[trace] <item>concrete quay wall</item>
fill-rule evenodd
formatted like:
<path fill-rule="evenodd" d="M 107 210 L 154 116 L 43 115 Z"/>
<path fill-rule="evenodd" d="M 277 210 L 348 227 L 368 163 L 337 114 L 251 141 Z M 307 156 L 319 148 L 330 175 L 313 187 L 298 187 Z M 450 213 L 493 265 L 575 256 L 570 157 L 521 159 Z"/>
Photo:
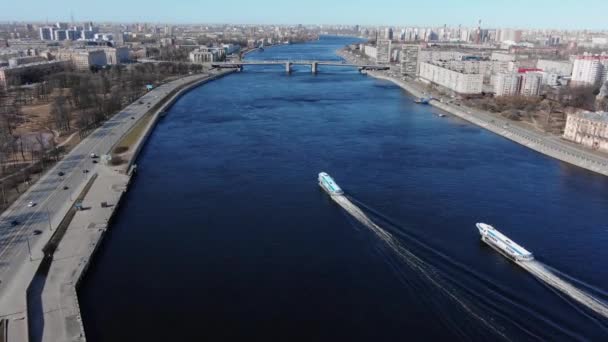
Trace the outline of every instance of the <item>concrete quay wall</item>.
<path fill-rule="evenodd" d="M 28 303 L 28 307 L 35 307 L 32 311 L 28 310 L 26 317 L 29 333 L 27 338 L 14 339 L 9 342 L 22 342 L 30 340 L 51 341 L 86 341 L 86 337 L 77 292 L 104 237 L 130 183 L 132 175 L 116 171 L 115 167 L 98 164 L 97 169 L 98 176 L 90 190 L 84 198 L 83 203 L 88 209 L 77 213 L 71 222 L 46 273 L 42 275 L 42 280 L 38 276 L 33 280 L 41 290 L 35 294 L 38 298 L 27 298 L 27 300 L 36 302 L 33 306 Z M 196 87 L 224 76 L 231 72 L 223 72 L 202 78 L 194 76 L 186 77 L 184 84 L 179 84 L 164 96 L 152 107 L 154 111 L 152 119 L 134 145 L 133 152 L 127 162 L 129 166 L 134 163 L 159 119 L 180 97 Z M 111 205 L 105 207 L 101 206 L 100 202 L 106 202 Z M 115 141 L 120 141 L 128 132 Z"/>

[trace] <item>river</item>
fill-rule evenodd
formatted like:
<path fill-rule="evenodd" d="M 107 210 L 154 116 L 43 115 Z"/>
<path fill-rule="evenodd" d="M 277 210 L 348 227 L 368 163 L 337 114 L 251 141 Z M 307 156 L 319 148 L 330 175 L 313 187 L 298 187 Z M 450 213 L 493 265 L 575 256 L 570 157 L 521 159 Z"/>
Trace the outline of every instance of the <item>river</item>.
<path fill-rule="evenodd" d="M 397 86 L 342 67 L 321 67 L 318 75 L 311 75 L 309 67 L 299 66 L 288 76 L 282 66 L 257 66 L 194 89 L 179 100 L 157 126 L 138 161 L 138 173 L 79 293 L 87 338 L 91 341 L 386 341 L 409 340 L 608 340 L 608 321 L 481 243 L 475 222 L 488 222 L 535 254 L 537 260 L 577 286 L 605 301 L 608 297 L 608 179 L 545 156 L 454 117 L 439 117 L 439 110 L 417 104 Z M 271 48 L 247 55 L 251 59 L 299 59 L 340 60 L 334 52 L 354 39 L 324 36 L 320 41 Z M 317 173 L 327 171 L 346 192 L 350 200 L 374 220 L 382 232 L 370 230 L 327 196 L 317 185 Z"/>

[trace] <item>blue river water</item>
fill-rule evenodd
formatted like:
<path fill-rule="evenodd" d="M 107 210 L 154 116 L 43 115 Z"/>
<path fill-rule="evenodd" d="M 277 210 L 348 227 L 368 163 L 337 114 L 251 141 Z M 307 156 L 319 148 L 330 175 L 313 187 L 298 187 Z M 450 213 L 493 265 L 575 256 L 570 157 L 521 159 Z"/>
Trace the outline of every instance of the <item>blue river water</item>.
<path fill-rule="evenodd" d="M 79 294 L 87 336 L 90 341 L 248 341 L 544 340 L 608 340 L 608 321 L 543 283 L 481 242 L 475 222 L 488 222 L 534 253 L 536 258 L 576 284 L 606 301 L 608 288 L 608 178 L 554 160 L 452 116 L 439 117 L 435 108 L 415 104 L 399 87 L 343 67 L 322 67 L 316 76 L 304 65 L 287 76 L 283 66 L 258 66 L 196 88 L 180 99 L 160 122 L 139 159 L 139 170 Z M 328 171 L 351 199 L 416 258 L 404 259 L 332 201 L 317 185 L 317 173 Z M 355 39 L 324 36 L 320 41 L 271 48 L 248 55 L 250 59 L 300 59 L 339 60 L 334 51 Z"/>

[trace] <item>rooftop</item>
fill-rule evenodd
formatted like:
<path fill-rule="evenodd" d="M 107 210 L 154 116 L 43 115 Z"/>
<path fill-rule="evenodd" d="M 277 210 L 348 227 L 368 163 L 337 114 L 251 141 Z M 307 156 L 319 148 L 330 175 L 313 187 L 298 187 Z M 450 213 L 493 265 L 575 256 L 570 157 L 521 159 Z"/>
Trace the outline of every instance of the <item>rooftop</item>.
<path fill-rule="evenodd" d="M 588 112 L 581 112 L 574 114 L 573 115 L 583 119 L 586 119 L 591 121 L 595 121 L 608 123 L 608 112 L 590 112 L 586 111 Z"/>
<path fill-rule="evenodd" d="M 52 60 L 48 61 L 43 61 L 31 63 L 16 65 L 18 66 L 9 67 L 11 66 L 4 67 L 0 67 L 0 70 L 12 70 L 34 66 L 40 65 L 51 64 L 61 63 L 65 63 L 65 61 L 59 60 Z"/>

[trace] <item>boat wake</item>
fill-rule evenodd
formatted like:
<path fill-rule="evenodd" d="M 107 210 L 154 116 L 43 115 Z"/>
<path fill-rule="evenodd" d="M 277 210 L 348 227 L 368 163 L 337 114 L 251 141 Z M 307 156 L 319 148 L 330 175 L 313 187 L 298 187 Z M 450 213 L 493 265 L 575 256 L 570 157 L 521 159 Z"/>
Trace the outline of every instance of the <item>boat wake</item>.
<path fill-rule="evenodd" d="M 398 258 L 416 270 L 443 292 L 472 314 L 474 318 L 483 317 L 482 322 L 487 326 L 494 324 L 491 331 L 500 330 L 500 336 L 504 336 L 510 329 L 505 326 L 500 326 L 498 320 L 528 335 L 528 339 L 543 341 L 555 336 L 567 336 L 572 340 L 585 340 L 586 333 L 580 333 L 577 328 L 562 321 L 545 308 L 532 306 L 517 292 L 498 283 L 454 259 L 422 241 L 412 229 L 398 223 L 395 219 L 388 217 L 355 198 L 340 196 L 332 198 L 344 208 L 349 218 L 355 219 L 381 239 Z M 533 274 L 543 275 L 545 280 L 540 282 L 570 305 L 582 315 L 594 322 L 604 333 L 608 332 L 607 326 L 571 300 L 568 296 L 575 296 L 581 300 L 575 301 L 587 307 L 586 303 L 601 311 L 605 310 L 607 293 L 600 289 L 563 273 L 535 260 L 538 266 L 528 271 Z M 434 265 L 422 260 L 420 256 L 428 256 L 433 260 L 437 259 L 442 261 Z M 506 307 L 516 308 L 520 315 L 514 316 Z M 379 223 L 388 225 L 382 229 L 374 222 L 377 217 Z M 400 242 L 404 238 L 409 245 L 406 249 Z"/>
<path fill-rule="evenodd" d="M 507 340 L 510 340 L 505 334 L 486 319 L 480 315 L 467 303 L 444 285 L 445 283 L 433 268 L 424 261 L 400 244 L 398 240 L 391 234 L 377 225 L 357 206 L 345 196 L 331 196 L 331 198 L 360 223 L 371 230 L 382 242 L 404 262 L 410 267 L 418 272 L 426 279 L 449 298 L 460 305 L 462 309 L 481 322 L 494 333 Z"/>
<path fill-rule="evenodd" d="M 577 302 L 589 309 L 606 318 L 608 318 L 608 303 L 575 286 L 561 277 L 547 266 L 540 262 L 535 260 L 536 261 L 518 262 L 519 265 L 545 284 L 546 284 L 558 290 Z"/>

